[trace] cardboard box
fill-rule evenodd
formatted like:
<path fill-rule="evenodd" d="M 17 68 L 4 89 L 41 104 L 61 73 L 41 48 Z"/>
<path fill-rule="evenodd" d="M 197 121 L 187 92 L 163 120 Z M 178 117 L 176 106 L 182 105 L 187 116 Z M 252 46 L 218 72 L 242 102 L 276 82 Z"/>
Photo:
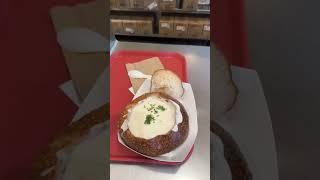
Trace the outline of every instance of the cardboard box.
<path fill-rule="evenodd" d="M 159 4 L 158 0 L 144 0 L 144 9 L 152 10 L 157 8 L 158 6 L 158 2 Z"/>
<path fill-rule="evenodd" d="M 144 5 L 145 1 L 144 3 L 145 0 L 129 0 L 130 2 L 130 6 L 131 8 L 140 9 L 144 9 Z"/>
<path fill-rule="evenodd" d="M 122 8 L 130 8 L 130 0 L 116 0 L 117 2 L 117 7 L 121 9 Z"/>
<path fill-rule="evenodd" d="M 198 6 L 198 0 L 183 0 L 182 3 L 182 9 L 187 10 L 197 10 Z"/>
<path fill-rule="evenodd" d="M 188 33 L 188 37 L 193 38 L 200 39 L 198 38 L 203 38 L 203 27 L 204 23 L 203 19 L 199 18 L 189 18 Z"/>
<path fill-rule="evenodd" d="M 113 9 L 118 8 L 117 0 L 110 0 L 110 8 Z"/>
<path fill-rule="evenodd" d="M 159 0 L 158 3 L 159 8 L 162 10 L 171 10 L 176 9 L 177 4 L 177 0 Z"/>
<path fill-rule="evenodd" d="M 146 9 L 151 10 L 157 7 L 158 5 L 158 0 L 129 0 L 130 2 L 130 6 L 131 8 L 140 9 Z"/>
<path fill-rule="evenodd" d="M 180 37 L 186 37 L 188 34 L 188 17 L 175 17 L 174 24 L 174 35 Z"/>
<path fill-rule="evenodd" d="M 174 17 L 168 16 L 164 16 L 160 18 L 159 23 L 159 34 L 163 35 L 172 36 L 174 35 Z"/>
<path fill-rule="evenodd" d="M 153 18 L 151 17 L 140 17 L 136 19 L 137 29 L 138 29 L 137 32 L 138 34 L 142 34 L 147 35 L 153 34 Z"/>
<path fill-rule="evenodd" d="M 196 0 L 198 1 L 197 4 L 197 9 L 202 10 L 210 10 L 210 0 Z"/>
<path fill-rule="evenodd" d="M 112 19 L 110 21 L 111 29 L 111 33 L 115 34 L 116 33 L 122 33 L 124 29 L 123 28 L 123 22 L 121 18 L 119 17 L 112 17 Z"/>
<path fill-rule="evenodd" d="M 129 34 L 135 34 L 139 32 L 137 25 L 136 19 L 135 21 L 132 17 L 125 16 L 127 17 L 124 17 L 123 22 L 123 29 L 124 33 Z"/>
<path fill-rule="evenodd" d="M 208 18 L 206 19 L 204 19 L 203 22 L 203 37 L 206 39 L 210 40 L 210 19 Z"/>

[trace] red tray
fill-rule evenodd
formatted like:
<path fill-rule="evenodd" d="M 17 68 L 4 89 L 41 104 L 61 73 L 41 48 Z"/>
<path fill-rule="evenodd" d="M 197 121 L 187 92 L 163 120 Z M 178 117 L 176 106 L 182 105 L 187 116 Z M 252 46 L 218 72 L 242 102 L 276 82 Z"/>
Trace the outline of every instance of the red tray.
<path fill-rule="evenodd" d="M 122 145 L 118 142 L 117 135 L 117 122 L 120 116 L 120 114 L 128 103 L 132 100 L 133 96 L 128 89 L 131 85 L 125 66 L 126 63 L 132 63 L 153 57 L 159 57 L 161 61 L 165 68 L 171 70 L 177 74 L 181 78 L 183 82 L 187 82 L 187 70 L 185 58 L 181 55 L 177 53 L 171 52 L 162 52 L 140 51 L 118 51 L 111 54 L 110 67 L 110 160 L 116 162 L 139 163 L 146 163 L 168 165 L 176 165 L 182 163 L 170 162 L 166 162 L 154 160 L 147 158 L 133 152 Z M 193 148 L 192 148 L 186 159 L 183 161 L 186 161 L 190 156 L 192 152 Z"/>

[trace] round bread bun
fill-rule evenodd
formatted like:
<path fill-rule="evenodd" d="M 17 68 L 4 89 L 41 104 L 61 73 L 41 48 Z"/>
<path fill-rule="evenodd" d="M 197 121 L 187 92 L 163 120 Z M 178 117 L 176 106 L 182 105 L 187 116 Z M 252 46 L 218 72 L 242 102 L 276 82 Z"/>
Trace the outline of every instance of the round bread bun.
<path fill-rule="evenodd" d="M 118 125 L 119 132 L 121 137 L 125 144 L 134 150 L 142 154 L 153 157 L 161 155 L 169 152 L 173 150 L 180 145 L 186 140 L 189 130 L 189 122 L 187 113 L 185 109 L 181 103 L 175 99 L 165 94 L 157 92 L 152 93 L 147 93 L 137 98 L 127 105 L 124 111 L 122 113 Z M 156 136 L 152 138 L 148 139 L 137 137 L 135 137 L 128 127 L 128 129 L 124 130 L 121 128 L 125 120 L 127 119 L 129 111 L 134 107 L 141 101 L 149 97 L 154 97 L 163 99 L 168 102 L 170 100 L 177 104 L 180 108 L 180 110 L 182 117 L 182 122 L 178 124 L 178 131 L 169 130 L 166 134 Z"/>
<path fill-rule="evenodd" d="M 153 75 L 152 74 L 151 85 L 151 92 L 161 92 L 169 95 L 175 98 L 179 98 L 183 96 L 184 91 L 181 80 L 176 74 L 169 70 L 165 69 L 162 69 L 155 71 Z"/>

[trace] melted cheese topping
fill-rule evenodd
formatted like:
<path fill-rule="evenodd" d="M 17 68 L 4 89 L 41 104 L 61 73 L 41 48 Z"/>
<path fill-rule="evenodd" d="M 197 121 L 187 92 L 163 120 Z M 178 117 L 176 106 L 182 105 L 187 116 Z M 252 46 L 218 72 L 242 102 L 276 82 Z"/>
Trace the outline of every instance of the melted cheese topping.
<path fill-rule="evenodd" d="M 129 111 L 128 116 L 127 122 L 124 122 L 123 127 L 125 128 L 129 128 L 131 132 L 134 136 L 146 139 L 150 139 L 155 137 L 159 135 L 164 135 L 173 129 L 177 130 L 177 123 L 182 123 L 182 116 L 180 110 L 180 108 L 178 109 L 174 102 L 169 100 L 167 102 L 165 99 L 153 96 L 141 101 L 134 107 Z"/>

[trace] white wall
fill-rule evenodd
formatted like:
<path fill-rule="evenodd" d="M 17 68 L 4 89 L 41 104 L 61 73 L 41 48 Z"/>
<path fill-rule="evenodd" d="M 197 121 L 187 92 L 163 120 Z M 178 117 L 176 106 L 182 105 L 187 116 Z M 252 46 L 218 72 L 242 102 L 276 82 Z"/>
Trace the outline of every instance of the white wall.
<path fill-rule="evenodd" d="M 314 0 L 246 0 L 247 22 L 247 28 L 249 39 L 249 61 L 252 67 L 256 69 L 260 76 L 268 102 L 272 118 L 279 156 L 280 179 L 300 180 L 319 179 L 318 172 L 320 152 L 320 140 L 318 139 L 320 130 L 320 36 L 320 1 Z"/>

